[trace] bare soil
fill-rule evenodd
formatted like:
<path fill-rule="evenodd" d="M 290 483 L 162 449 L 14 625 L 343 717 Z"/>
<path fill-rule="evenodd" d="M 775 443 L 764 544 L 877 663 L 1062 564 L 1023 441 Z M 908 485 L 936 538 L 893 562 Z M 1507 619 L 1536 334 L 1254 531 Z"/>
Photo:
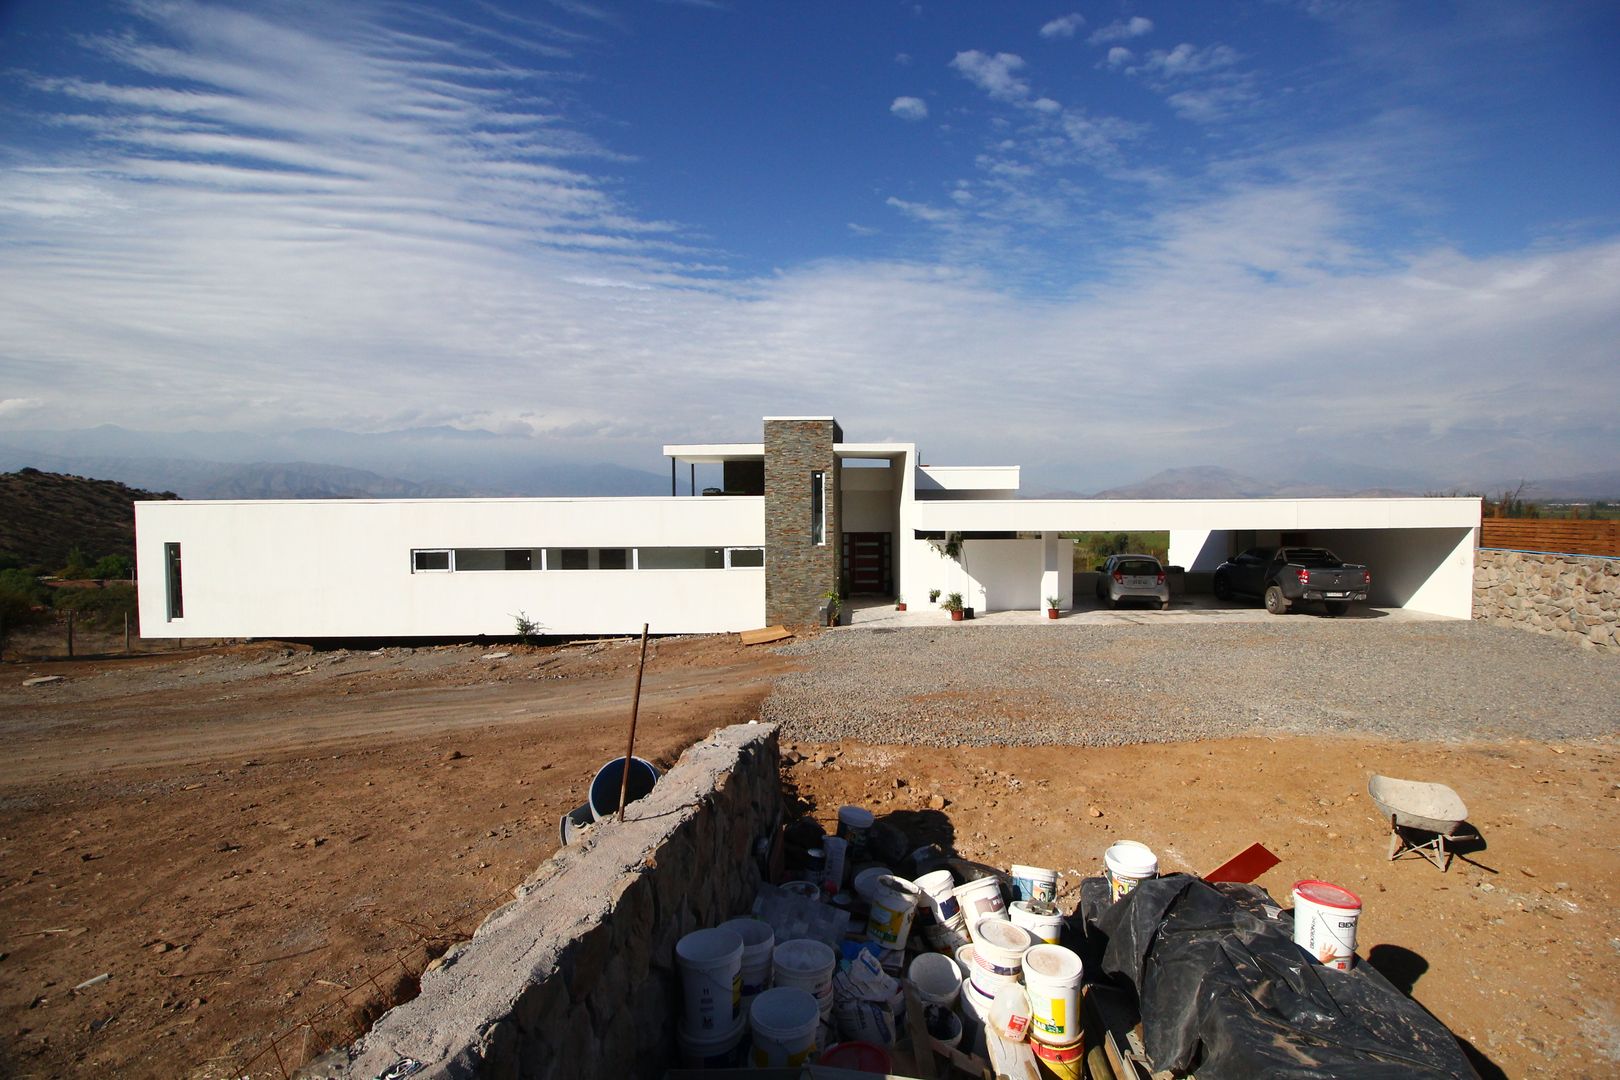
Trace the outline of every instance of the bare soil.
<path fill-rule="evenodd" d="M 159 656 L 0 664 L 0 1042 L 0 1076 L 278 1077 L 319 1050 L 353 1037 L 383 1008 L 412 994 L 421 968 L 471 930 L 556 848 L 558 816 L 582 802 L 596 767 L 622 753 L 638 646 L 625 642 L 566 648 L 458 647 L 330 653 L 266 642 Z M 1620 1070 L 1619 751 L 1613 741 L 1476 743 L 1460 746 L 1291 736 L 1119 747 L 918 748 L 846 744 L 797 746 L 783 779 L 825 825 L 843 802 L 861 803 L 988 864 L 1027 862 L 1059 868 L 1067 900 L 1113 839 L 1139 838 L 1159 851 L 1164 869 L 1208 870 L 1255 839 L 1284 858 L 1260 883 L 1281 899 L 1300 877 L 1332 879 L 1362 894 L 1361 951 L 1467 1041 L 1486 1075 L 1610 1076 Z M 643 691 L 638 753 L 665 764 L 714 727 L 754 718 L 774 679 L 796 661 L 718 636 L 655 642 Z M 1419 860 L 1385 861 L 1386 828 L 1364 793 L 1370 771 L 1448 783 L 1462 793 L 1489 845 L 1444 874 Z M 35 675 L 64 675 L 62 682 L 22 688 Z"/>
<path fill-rule="evenodd" d="M 0 1076 L 277 1077 L 327 1046 L 353 1038 L 383 1009 L 411 995 L 422 967 L 475 928 L 558 844 L 558 818 L 584 801 L 590 778 L 603 762 L 624 753 L 638 642 L 557 649 L 477 648 L 321 652 L 271 642 L 155 657 L 0 664 L 0 725 L 6 747 L 0 777 Z M 753 719 L 782 659 L 724 637 L 665 639 L 652 644 L 642 693 L 636 752 L 664 765 L 716 726 Z M 24 678 L 60 674 L 62 682 L 23 689 Z"/>

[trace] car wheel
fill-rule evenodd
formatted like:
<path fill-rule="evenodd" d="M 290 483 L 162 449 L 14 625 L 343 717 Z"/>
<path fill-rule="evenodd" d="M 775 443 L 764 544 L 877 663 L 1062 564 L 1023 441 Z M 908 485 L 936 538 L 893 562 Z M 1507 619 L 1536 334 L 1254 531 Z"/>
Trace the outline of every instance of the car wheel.
<path fill-rule="evenodd" d="M 1349 602 L 1341 600 L 1339 601 L 1325 601 L 1324 606 L 1328 615 L 1333 616 L 1337 616 L 1345 614 L 1349 608 Z"/>
<path fill-rule="evenodd" d="M 1228 577 L 1223 573 L 1217 573 L 1214 577 L 1212 586 L 1214 595 L 1217 599 L 1225 601 L 1231 599 L 1232 593 Z"/>
<path fill-rule="evenodd" d="M 1278 585 L 1267 586 L 1264 596 L 1266 610 L 1271 614 L 1276 615 L 1286 614 L 1289 610 L 1290 605 Z"/>

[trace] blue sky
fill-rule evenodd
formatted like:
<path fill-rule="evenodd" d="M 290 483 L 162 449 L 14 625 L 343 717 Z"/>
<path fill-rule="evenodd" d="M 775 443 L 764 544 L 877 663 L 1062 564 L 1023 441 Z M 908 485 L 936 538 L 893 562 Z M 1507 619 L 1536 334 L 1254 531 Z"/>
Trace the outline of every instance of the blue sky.
<path fill-rule="evenodd" d="M 73 3 L 15 0 L 0 10 L 0 432 L 113 424 L 150 431 L 375 432 L 442 426 L 497 432 L 543 459 L 600 460 L 656 469 L 660 442 L 757 438 L 762 414 L 834 413 L 852 438 L 917 440 L 931 462 L 1025 463 L 1030 487 L 1091 490 L 1175 465 L 1220 464 L 1282 478 L 1301 460 L 1334 460 L 1452 484 L 1596 471 L 1620 461 L 1620 9 L 1611 3 L 801 4 L 755 2 Z"/>

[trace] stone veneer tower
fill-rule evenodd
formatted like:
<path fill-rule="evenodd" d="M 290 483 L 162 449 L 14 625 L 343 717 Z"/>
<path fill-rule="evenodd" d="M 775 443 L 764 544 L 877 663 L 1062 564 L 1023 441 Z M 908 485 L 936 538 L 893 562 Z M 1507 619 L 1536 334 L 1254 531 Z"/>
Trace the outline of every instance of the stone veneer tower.
<path fill-rule="evenodd" d="M 808 418 L 767 417 L 764 421 L 764 483 L 766 611 L 768 624 L 813 625 L 826 591 L 841 590 L 840 478 L 833 444 L 842 441 L 842 431 L 832 417 Z"/>

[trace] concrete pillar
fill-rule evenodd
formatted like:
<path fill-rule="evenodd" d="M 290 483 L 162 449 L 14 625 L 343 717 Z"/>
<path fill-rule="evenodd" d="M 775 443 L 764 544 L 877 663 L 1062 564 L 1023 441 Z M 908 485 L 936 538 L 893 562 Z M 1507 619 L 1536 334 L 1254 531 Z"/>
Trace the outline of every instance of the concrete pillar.
<path fill-rule="evenodd" d="M 1047 597 L 1058 596 L 1061 610 L 1070 610 L 1073 606 L 1073 544 L 1053 532 L 1043 532 L 1043 565 L 1041 578 L 1040 605 L 1044 609 Z"/>

